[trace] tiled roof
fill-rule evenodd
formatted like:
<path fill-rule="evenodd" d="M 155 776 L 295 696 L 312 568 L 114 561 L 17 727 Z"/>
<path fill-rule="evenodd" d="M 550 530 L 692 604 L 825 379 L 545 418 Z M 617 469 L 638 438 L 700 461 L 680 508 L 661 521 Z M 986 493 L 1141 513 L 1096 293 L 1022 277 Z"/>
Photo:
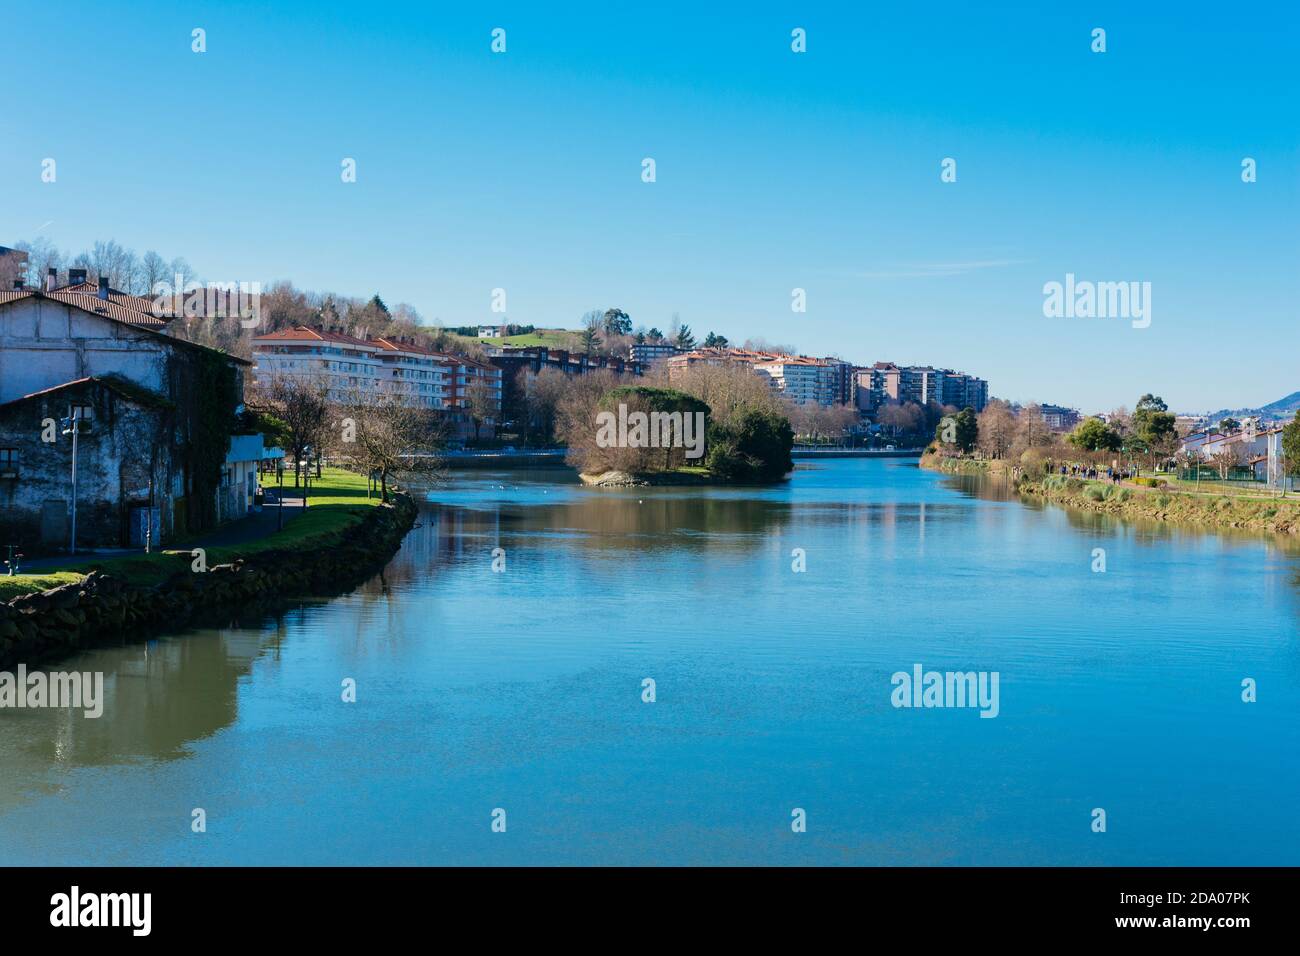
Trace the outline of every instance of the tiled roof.
<path fill-rule="evenodd" d="M 155 300 L 145 297 L 133 295 L 110 287 L 109 292 L 109 301 L 140 311 L 150 316 L 155 316 Z M 76 293 L 94 296 L 98 296 L 98 286 L 88 281 L 53 289 L 52 293 Z"/>
<path fill-rule="evenodd" d="M 252 366 L 251 362 L 233 355 L 190 342 L 165 333 L 166 320 L 159 320 L 113 302 L 100 300 L 95 296 L 57 291 L 49 292 L 27 289 L 0 292 L 0 305 L 28 298 L 44 299 L 59 302 L 119 323 L 136 328 L 184 348 L 197 349 L 218 354 L 227 360 L 241 365 Z"/>
<path fill-rule="evenodd" d="M 370 343 L 387 351 L 403 351 L 415 354 L 434 356 L 439 356 L 443 354 L 415 343 L 404 342 L 383 337 L 370 340 Z"/>
<path fill-rule="evenodd" d="M 317 341 L 371 348 L 380 348 L 376 343 L 363 340 L 341 333 L 305 326 L 298 326 L 254 337 L 253 343 L 285 341 Z"/>
<path fill-rule="evenodd" d="M 57 393 L 65 389 L 90 383 L 98 384 L 137 404 L 154 407 L 175 407 L 162 396 L 131 382 L 119 379 L 115 376 L 91 376 L 63 383 L 30 393 L 1 404 L 0 408 L 16 405 L 23 402 Z"/>
<path fill-rule="evenodd" d="M 0 291 L 0 304 L 37 296 L 75 306 L 86 311 L 108 316 L 118 321 L 141 327 L 157 330 L 164 328 L 170 320 L 153 315 L 148 309 L 143 310 L 134 303 L 145 303 L 151 307 L 150 301 L 119 293 L 115 296 L 111 291 L 109 300 L 100 300 L 96 294 L 88 294 L 76 291 L 69 291 L 65 288 L 46 292 L 32 289 Z"/>

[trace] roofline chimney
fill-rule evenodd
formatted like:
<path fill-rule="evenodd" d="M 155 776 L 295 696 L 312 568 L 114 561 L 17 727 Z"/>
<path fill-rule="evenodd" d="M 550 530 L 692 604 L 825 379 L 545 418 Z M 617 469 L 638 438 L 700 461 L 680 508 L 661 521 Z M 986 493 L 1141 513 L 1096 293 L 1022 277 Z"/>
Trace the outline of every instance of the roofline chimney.
<path fill-rule="evenodd" d="M 58 270 L 54 267 L 49 267 L 46 282 L 46 291 L 52 291 L 58 286 Z"/>
<path fill-rule="evenodd" d="M 13 286 L 14 290 L 22 291 L 25 287 L 25 279 L 20 277 L 13 280 Z"/>
<path fill-rule="evenodd" d="M 109 282 L 108 277 L 100 276 L 98 282 L 99 286 L 98 291 L 98 298 L 106 302 L 109 298 Z"/>

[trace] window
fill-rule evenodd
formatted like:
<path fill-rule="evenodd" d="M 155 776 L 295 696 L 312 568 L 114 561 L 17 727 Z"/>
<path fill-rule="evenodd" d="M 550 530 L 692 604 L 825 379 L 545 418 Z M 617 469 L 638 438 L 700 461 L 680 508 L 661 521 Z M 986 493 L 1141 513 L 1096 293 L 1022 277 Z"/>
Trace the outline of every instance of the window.
<path fill-rule="evenodd" d="M 18 449 L 14 448 L 0 448 L 0 477 L 16 477 L 18 469 Z"/>
<path fill-rule="evenodd" d="M 81 403 L 72 403 L 69 408 L 69 416 L 73 418 L 79 418 L 87 421 L 93 419 L 93 406 Z"/>

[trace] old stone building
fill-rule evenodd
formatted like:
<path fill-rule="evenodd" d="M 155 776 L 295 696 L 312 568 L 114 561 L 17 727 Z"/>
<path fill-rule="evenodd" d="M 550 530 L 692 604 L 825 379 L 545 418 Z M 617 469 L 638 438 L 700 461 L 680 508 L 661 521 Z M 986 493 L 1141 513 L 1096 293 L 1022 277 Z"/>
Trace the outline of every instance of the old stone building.
<path fill-rule="evenodd" d="M 102 286 L 99 296 L 79 290 L 0 290 L 0 406 L 6 410 L 0 461 L 17 462 L 18 477 L 0 478 L 0 545 L 17 544 L 32 553 L 56 547 L 60 501 L 71 524 L 70 445 L 64 435 L 50 443 L 47 430 L 32 427 L 33 416 L 58 421 L 60 433 L 74 396 L 84 391 L 91 410 L 108 415 L 90 423 L 79 467 L 94 477 L 78 491 L 78 543 L 85 547 L 126 545 L 141 539 L 150 475 L 154 480 L 154 527 L 164 542 L 175 533 L 200 531 L 233 514 L 221 504 L 230 475 L 226 460 L 242 399 L 245 360 L 165 335 L 165 323 Z"/>
<path fill-rule="evenodd" d="M 153 542 L 172 534 L 184 474 L 172 453 L 177 409 L 173 403 L 124 379 L 90 377 L 62 384 L 0 405 L 0 545 L 15 544 L 29 555 L 67 548 L 71 540 L 73 469 L 72 419 L 77 419 L 76 477 L 77 543 L 82 546 L 143 545 L 146 523 L 152 514 Z"/>

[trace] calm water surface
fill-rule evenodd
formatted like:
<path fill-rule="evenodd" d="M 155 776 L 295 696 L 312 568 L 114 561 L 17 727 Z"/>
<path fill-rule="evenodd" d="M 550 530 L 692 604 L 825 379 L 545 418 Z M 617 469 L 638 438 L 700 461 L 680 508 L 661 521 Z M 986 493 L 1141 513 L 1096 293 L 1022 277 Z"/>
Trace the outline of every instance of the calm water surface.
<path fill-rule="evenodd" d="M 52 711 L 0 711 L 0 864 L 515 864 L 519 863 L 1038 864 L 1300 864 L 1300 556 L 1273 541 L 1134 525 L 1011 501 L 993 484 L 926 473 L 910 462 L 846 460 L 804 465 L 780 488 L 590 491 L 562 471 L 471 473 L 432 493 L 420 523 L 384 572 L 347 597 L 301 604 L 277 617 L 84 655 L 59 667 L 105 672 L 108 703 L 99 721 Z M 981 720 L 975 710 L 893 709 L 890 675 L 918 663 L 929 669 L 999 671 L 1000 716 Z M 1108 833 L 1090 832 L 1092 808 L 1106 808 Z M 1242 678 L 1258 681 L 1258 703 L 1240 701 Z M 808 832 L 791 833 L 793 807 L 807 810 Z M 207 811 L 207 833 L 190 832 L 193 808 Z M 1106 549 L 1107 573 L 1091 573 L 1093 548 Z M 491 812 L 506 809 L 507 833 L 491 833 Z M 357 703 L 341 702 L 343 679 L 357 680 Z M 644 677 L 656 680 L 657 702 L 641 702 Z M 807 572 L 792 573 L 792 549 L 805 551 Z M 492 572 L 493 548 L 506 549 L 505 573 Z"/>

